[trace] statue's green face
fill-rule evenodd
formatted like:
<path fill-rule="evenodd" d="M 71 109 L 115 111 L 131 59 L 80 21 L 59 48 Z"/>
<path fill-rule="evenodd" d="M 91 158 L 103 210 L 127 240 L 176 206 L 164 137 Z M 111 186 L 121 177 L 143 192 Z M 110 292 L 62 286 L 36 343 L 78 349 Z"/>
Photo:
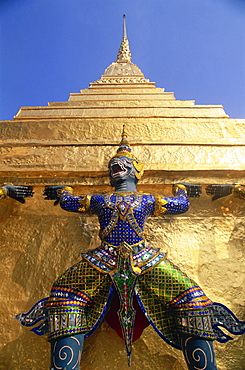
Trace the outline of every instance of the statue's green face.
<path fill-rule="evenodd" d="M 111 182 L 112 186 L 115 186 L 115 184 L 118 184 L 124 181 L 132 181 L 132 179 L 135 179 L 135 173 L 137 172 L 133 164 L 134 159 L 126 157 L 127 156 L 120 156 L 122 157 L 113 158 L 109 163 L 109 175 Z"/>

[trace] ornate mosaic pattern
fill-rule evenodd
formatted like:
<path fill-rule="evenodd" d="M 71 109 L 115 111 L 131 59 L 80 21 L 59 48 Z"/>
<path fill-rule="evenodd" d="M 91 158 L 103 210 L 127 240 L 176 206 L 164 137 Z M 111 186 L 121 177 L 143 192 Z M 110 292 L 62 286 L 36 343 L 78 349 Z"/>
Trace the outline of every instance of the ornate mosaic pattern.
<path fill-rule="evenodd" d="M 176 214 L 183 213 L 189 210 L 189 204 L 190 206 L 188 199 L 186 195 L 186 190 L 179 188 L 177 188 L 177 192 L 175 193 L 179 196 L 175 198 L 171 197 L 165 197 L 157 196 L 156 198 L 156 202 L 154 216 L 156 216 L 160 214 Z"/>
<path fill-rule="evenodd" d="M 125 244 L 119 250 L 118 266 L 114 274 L 111 274 L 112 279 L 119 297 L 120 301 L 120 309 L 118 313 L 121 326 L 125 343 L 127 353 L 128 357 L 128 364 L 130 365 L 132 346 L 132 341 L 134 326 L 135 317 L 136 313 L 133 307 L 133 299 L 134 289 L 137 279 L 137 275 L 141 272 L 137 268 L 133 267 L 132 262 L 132 251 L 130 247 Z"/>
<path fill-rule="evenodd" d="M 138 193 L 123 194 L 115 193 L 109 195 L 105 195 L 92 196 L 91 201 L 91 212 L 97 214 L 98 216 L 101 228 L 100 234 L 101 240 L 108 244 L 115 246 L 119 246 L 121 243 L 126 242 L 130 245 L 137 244 L 144 241 L 144 225 L 146 218 L 154 212 L 154 197 Z"/>
<path fill-rule="evenodd" d="M 135 294 L 142 309 L 151 324 L 159 335 L 168 343 L 174 347 L 180 349 L 180 333 L 186 334 L 212 340 L 216 339 L 221 342 L 226 342 L 232 338 L 221 330 L 222 326 L 231 333 L 237 335 L 245 333 L 245 322 L 239 321 L 229 309 L 218 303 L 212 303 L 195 283 L 168 260 L 163 260 L 154 268 L 143 273 L 132 264 L 133 259 L 130 250 L 129 256 L 120 249 L 120 259 L 117 269 L 112 270 L 110 274 L 100 272 L 85 261 L 80 262 L 68 270 L 55 282 L 50 297 L 40 301 L 26 314 L 22 314 L 15 316 L 24 326 L 34 326 L 41 320 L 40 325 L 31 330 L 40 335 L 49 333 L 49 340 L 75 333 L 82 333 L 88 336 L 96 329 L 102 320 L 108 308 L 114 285 L 121 301 L 120 315 L 122 328 L 125 322 L 124 332 L 129 361 L 130 361 L 132 332 L 134 320 L 134 311 L 132 307 L 132 299 Z"/>
<path fill-rule="evenodd" d="M 119 247 L 114 247 L 105 243 L 103 243 L 100 247 L 82 254 L 83 258 L 86 260 L 98 270 L 102 272 L 107 272 L 109 273 L 116 268 L 118 263 L 118 259 Z M 144 272 L 160 263 L 166 257 L 167 253 L 161 253 L 159 248 L 154 248 L 149 246 L 145 246 L 145 243 L 141 243 L 131 247 L 132 253 L 132 260 L 133 266 L 138 267 L 141 272 Z"/>
<path fill-rule="evenodd" d="M 105 195 L 99 195 L 75 197 L 67 193 L 63 194 L 60 203 L 63 209 L 74 212 L 83 212 L 97 214 L 100 224 L 100 237 L 102 241 L 115 247 L 120 245 L 121 243 L 126 242 L 131 245 L 134 245 L 144 241 L 144 225 L 147 218 L 152 215 L 164 214 L 179 214 L 187 211 L 189 207 L 189 202 L 184 189 L 177 189 L 176 197 L 155 197 L 152 195 L 134 192 L 128 194 L 120 193 L 116 193 Z"/>
<path fill-rule="evenodd" d="M 121 327 L 127 314 L 131 312 L 130 320 L 127 320 L 133 328 L 133 310 L 130 311 L 130 303 L 133 297 L 134 287 L 141 307 L 145 311 L 150 322 L 159 334 L 172 345 L 179 348 L 179 332 L 187 333 L 204 337 L 210 339 L 215 339 L 216 335 L 212 329 L 208 308 L 212 303 L 197 285 L 168 260 L 164 260 L 154 268 L 142 274 L 140 269 L 136 271 L 132 264 L 133 258 L 129 261 L 127 255 L 122 259 L 122 249 L 116 249 L 120 257 L 116 269 L 110 269 L 110 274 L 100 273 L 84 261 L 76 265 L 61 276 L 55 284 L 49 302 L 56 303 L 51 307 L 53 320 L 52 328 L 57 329 L 53 335 L 58 336 L 67 335 L 67 330 L 75 330 L 81 332 L 90 333 L 102 319 L 109 300 L 112 280 L 116 287 L 121 303 Z M 69 326 L 70 312 L 66 312 L 67 309 L 72 310 L 72 315 L 82 315 L 81 326 L 76 328 Z M 127 327 L 124 331 L 129 353 L 131 352 L 130 347 L 131 333 Z M 59 299 L 59 312 L 55 311 L 57 299 Z M 63 299 L 68 295 L 72 300 Z M 80 304 L 73 299 L 77 296 Z M 67 323 L 66 329 L 61 327 Z M 61 301 L 60 293 L 64 294 Z M 128 291 L 123 295 L 123 289 Z M 126 262 L 126 269 L 122 270 Z M 133 279 L 130 284 L 130 275 Z M 124 302 L 127 297 L 128 303 Z M 65 320 L 64 315 L 68 315 Z M 124 311 L 127 306 L 128 310 Z"/>
<path fill-rule="evenodd" d="M 105 310 L 108 298 L 110 296 L 111 282 L 110 276 L 106 274 L 102 274 L 97 271 L 87 263 L 82 261 L 66 271 L 55 283 L 52 289 L 50 297 L 47 306 L 49 312 L 50 322 L 50 334 L 49 339 L 71 334 L 83 332 L 85 333 L 93 331 L 99 323 L 100 317 Z"/>
<path fill-rule="evenodd" d="M 27 313 L 22 313 L 15 316 L 14 318 L 18 319 L 23 326 L 27 326 L 31 327 L 37 324 L 37 323 L 41 321 L 40 325 L 32 329 L 30 329 L 36 333 L 36 334 L 41 335 L 45 334 L 49 332 L 49 328 L 47 320 L 48 314 L 48 312 L 46 308 L 46 304 L 48 300 L 48 298 L 44 298 L 36 303 Z"/>
<path fill-rule="evenodd" d="M 245 333 L 245 322 L 239 321 L 235 315 L 225 306 L 219 303 L 214 303 L 211 307 L 210 305 L 209 310 L 212 326 L 217 338 L 217 341 L 224 343 L 233 338 L 228 335 L 221 330 L 220 327 L 224 328 L 234 335 L 240 335 Z"/>
<path fill-rule="evenodd" d="M 159 335 L 163 337 L 167 342 L 180 349 L 180 341 L 179 334 L 182 332 L 204 337 L 208 339 L 215 339 L 216 335 L 213 332 L 211 325 L 210 319 L 208 319 L 209 312 L 207 308 L 212 303 L 194 281 L 190 279 L 187 275 L 180 271 L 178 267 L 174 265 L 168 260 L 164 260 L 158 266 L 141 276 L 139 276 L 137 287 L 138 297 L 142 308 L 146 313 L 149 320 Z"/>

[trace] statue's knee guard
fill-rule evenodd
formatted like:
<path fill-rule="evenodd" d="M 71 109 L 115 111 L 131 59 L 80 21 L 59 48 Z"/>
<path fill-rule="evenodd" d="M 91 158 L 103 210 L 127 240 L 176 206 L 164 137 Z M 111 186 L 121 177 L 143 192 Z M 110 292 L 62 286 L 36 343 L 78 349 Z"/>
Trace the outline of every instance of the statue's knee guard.
<path fill-rule="evenodd" d="M 216 362 L 215 359 L 215 355 L 212 341 L 203 339 L 199 337 L 192 337 L 189 335 L 182 334 L 181 338 L 181 342 L 182 350 L 184 354 L 187 365 L 189 370 L 217 370 Z"/>
<path fill-rule="evenodd" d="M 80 361 L 83 344 L 84 338 L 85 337 L 81 334 L 60 338 L 51 342 L 51 370 L 80 370 Z"/>

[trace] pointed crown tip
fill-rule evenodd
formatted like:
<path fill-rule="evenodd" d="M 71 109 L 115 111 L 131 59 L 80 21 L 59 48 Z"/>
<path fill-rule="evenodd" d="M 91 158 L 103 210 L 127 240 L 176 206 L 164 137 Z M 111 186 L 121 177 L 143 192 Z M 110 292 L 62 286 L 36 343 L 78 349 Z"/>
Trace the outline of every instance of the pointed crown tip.
<path fill-rule="evenodd" d="M 130 145 L 128 141 L 127 136 L 128 136 L 125 127 L 125 125 L 123 125 L 122 136 L 122 138 L 116 153 L 112 158 L 120 157 L 122 156 L 126 156 L 130 158 L 134 158 L 134 157 L 131 152 L 132 152 Z"/>
<path fill-rule="evenodd" d="M 126 152 L 130 153 L 131 151 L 131 150 L 127 137 L 128 137 L 125 126 L 126 126 L 124 123 L 122 133 L 122 137 L 120 145 L 117 151 L 117 153 L 123 152 L 127 151 Z"/>
<path fill-rule="evenodd" d="M 125 123 L 123 126 L 122 136 L 122 140 L 127 138 L 128 135 L 127 134 L 125 126 L 126 127 Z"/>

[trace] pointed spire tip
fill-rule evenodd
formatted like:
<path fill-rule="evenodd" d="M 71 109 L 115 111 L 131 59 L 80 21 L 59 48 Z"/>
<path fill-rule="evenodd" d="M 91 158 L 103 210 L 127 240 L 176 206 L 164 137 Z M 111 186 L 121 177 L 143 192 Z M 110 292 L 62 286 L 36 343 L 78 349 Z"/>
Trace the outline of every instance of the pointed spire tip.
<path fill-rule="evenodd" d="M 123 38 L 127 39 L 126 23 L 126 14 L 123 14 Z"/>
<path fill-rule="evenodd" d="M 123 36 L 122 40 L 117 57 L 117 62 L 126 62 L 126 63 L 131 61 L 131 54 L 127 37 L 126 24 L 126 14 L 123 14 Z"/>

